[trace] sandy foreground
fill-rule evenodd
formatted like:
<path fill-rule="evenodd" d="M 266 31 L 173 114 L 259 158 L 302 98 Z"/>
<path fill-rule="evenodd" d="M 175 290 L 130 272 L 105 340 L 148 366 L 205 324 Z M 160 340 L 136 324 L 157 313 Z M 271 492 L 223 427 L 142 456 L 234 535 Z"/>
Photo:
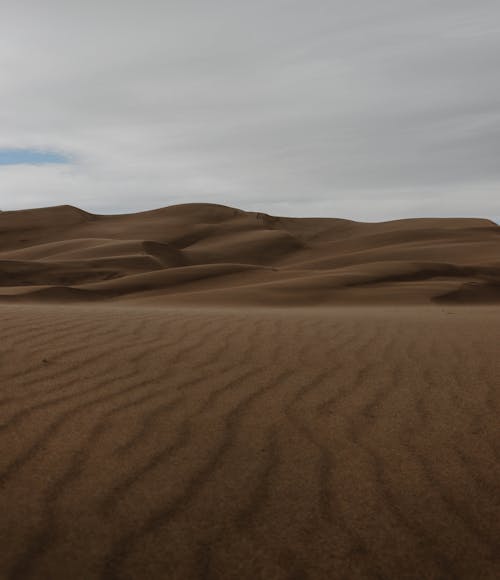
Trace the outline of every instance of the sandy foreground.
<path fill-rule="evenodd" d="M 157 307 L 129 304 L 15 304 L 0 304 L 0 578 L 12 579 L 196 579 L 469 578 L 492 579 L 500 577 L 500 309 L 496 306 L 424 306 L 274 309 Z"/>

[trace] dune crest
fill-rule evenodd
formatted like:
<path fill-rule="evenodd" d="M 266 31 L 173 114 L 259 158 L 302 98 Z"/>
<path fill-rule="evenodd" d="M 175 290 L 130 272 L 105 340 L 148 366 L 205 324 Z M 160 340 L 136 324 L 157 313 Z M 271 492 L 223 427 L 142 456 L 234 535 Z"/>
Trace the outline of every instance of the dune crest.
<path fill-rule="evenodd" d="M 303 305 L 452 302 L 500 303 L 500 227 L 487 219 L 449 218 L 406 219 L 377 223 L 364 223 L 332 218 L 284 218 L 213 204 L 183 204 L 134 214 L 116 215 L 94 215 L 71 206 L 62 206 L 0 213 L 0 300 L 45 300 L 55 296 L 71 296 L 83 300 L 137 300 L 146 302 L 231 305 Z"/>

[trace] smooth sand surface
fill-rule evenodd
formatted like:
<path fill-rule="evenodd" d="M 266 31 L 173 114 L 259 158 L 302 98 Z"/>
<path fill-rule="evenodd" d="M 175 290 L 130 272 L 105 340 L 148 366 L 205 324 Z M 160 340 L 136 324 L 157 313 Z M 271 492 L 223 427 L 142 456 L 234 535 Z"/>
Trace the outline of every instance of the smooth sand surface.
<path fill-rule="evenodd" d="M 500 309 L 496 307 L 363 307 L 302 309 L 182 308 L 94 305 L 38 305 L 0 304 L 1 347 L 0 452 L 0 577 L 11 579 L 244 579 L 447 578 L 494 579 L 500 577 L 500 356 Z"/>

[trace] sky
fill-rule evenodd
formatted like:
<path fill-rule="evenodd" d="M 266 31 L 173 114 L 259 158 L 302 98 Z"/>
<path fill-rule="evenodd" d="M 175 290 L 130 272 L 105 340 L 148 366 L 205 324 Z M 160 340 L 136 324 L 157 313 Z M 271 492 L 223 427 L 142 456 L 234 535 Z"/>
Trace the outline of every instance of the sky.
<path fill-rule="evenodd" d="M 276 215 L 340 217 L 368 221 L 424 216 L 473 216 L 500 220 L 500 1 L 494 0 L 271 0 L 19 0 L 2 4 L 0 23 L 0 210 L 71 204 L 96 213 L 123 213 L 189 202 L 214 202 Z"/>

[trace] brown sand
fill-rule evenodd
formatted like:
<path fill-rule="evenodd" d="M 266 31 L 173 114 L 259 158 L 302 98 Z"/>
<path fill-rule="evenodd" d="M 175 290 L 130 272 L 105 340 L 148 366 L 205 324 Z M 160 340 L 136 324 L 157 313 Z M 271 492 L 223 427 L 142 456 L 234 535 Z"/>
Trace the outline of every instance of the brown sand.
<path fill-rule="evenodd" d="M 286 306 L 351 303 L 428 303 L 432 301 L 471 303 L 500 303 L 500 227 L 486 219 L 411 219 L 380 223 L 359 223 L 346 220 L 281 218 L 211 204 L 185 204 L 137 214 L 114 216 L 96 216 L 70 206 L 0 213 L 0 298 L 4 300 L 68 301 L 109 300 L 159 301 L 167 303 Z"/>
<path fill-rule="evenodd" d="M 337 220 L 288 220 L 208 206 L 181 206 L 133 216 L 96 217 L 68 207 L 0 214 L 0 277 L 4 299 L 0 311 L 0 579 L 251 579 L 495 579 L 500 577 L 500 309 L 498 303 L 499 227 L 482 220 L 409 220 L 379 224 L 359 224 Z"/>

